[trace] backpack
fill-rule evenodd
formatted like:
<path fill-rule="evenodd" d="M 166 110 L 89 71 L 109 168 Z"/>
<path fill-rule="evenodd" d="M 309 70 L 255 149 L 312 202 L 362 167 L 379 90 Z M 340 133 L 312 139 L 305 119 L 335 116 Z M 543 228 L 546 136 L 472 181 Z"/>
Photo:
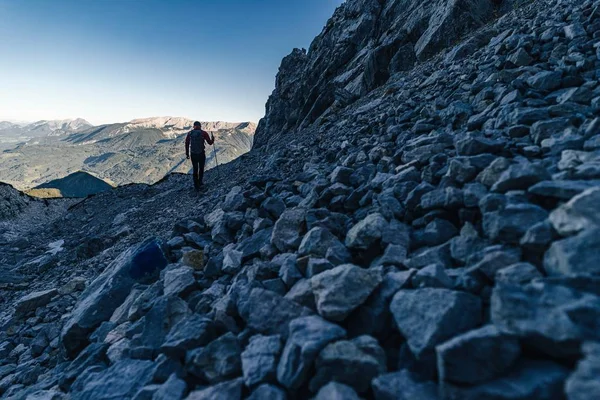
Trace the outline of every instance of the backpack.
<path fill-rule="evenodd" d="M 190 133 L 190 152 L 193 154 L 204 154 L 205 148 L 205 140 L 203 135 L 203 131 L 199 130 L 192 130 Z"/>

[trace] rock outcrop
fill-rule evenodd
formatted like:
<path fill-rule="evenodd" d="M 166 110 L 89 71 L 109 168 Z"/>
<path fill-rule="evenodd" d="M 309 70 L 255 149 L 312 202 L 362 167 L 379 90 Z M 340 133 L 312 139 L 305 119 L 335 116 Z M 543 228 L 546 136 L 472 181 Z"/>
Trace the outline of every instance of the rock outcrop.
<path fill-rule="evenodd" d="M 392 75 L 412 69 L 417 62 L 422 62 L 454 44 L 499 15 L 511 9 L 513 1 L 471 0 L 437 0 L 425 2 L 417 0 L 348 0 L 338 8 L 321 33 L 312 43 L 309 49 L 296 49 L 282 61 L 276 81 L 276 88 L 266 104 L 266 116 L 260 121 L 255 138 L 254 147 L 261 147 L 282 134 L 291 133 L 305 127 L 350 104 L 374 89 L 384 85 Z"/>

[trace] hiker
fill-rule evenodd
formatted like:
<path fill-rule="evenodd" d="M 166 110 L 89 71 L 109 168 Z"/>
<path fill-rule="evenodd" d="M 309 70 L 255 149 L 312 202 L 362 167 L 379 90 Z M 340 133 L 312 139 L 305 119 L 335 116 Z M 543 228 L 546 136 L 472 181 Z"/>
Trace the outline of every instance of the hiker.
<path fill-rule="evenodd" d="M 214 145 L 214 136 L 211 137 L 207 132 L 202 130 L 200 122 L 196 121 L 194 124 L 193 130 L 187 134 L 185 144 L 187 160 L 191 158 L 193 168 L 193 175 L 194 187 L 196 191 L 200 190 L 203 185 L 203 179 L 206 157 L 204 152 L 205 150 L 205 141 L 210 145 Z"/>

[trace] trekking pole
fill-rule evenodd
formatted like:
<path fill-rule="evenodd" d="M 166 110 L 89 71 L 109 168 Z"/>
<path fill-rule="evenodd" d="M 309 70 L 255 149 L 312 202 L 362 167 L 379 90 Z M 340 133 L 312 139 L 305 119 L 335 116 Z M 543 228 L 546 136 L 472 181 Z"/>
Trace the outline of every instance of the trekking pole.
<path fill-rule="evenodd" d="M 218 169 L 219 163 L 218 165 L 218 160 L 217 156 L 216 147 L 214 143 L 215 138 L 213 133 L 213 149 L 216 166 L 217 174 L 219 181 L 220 179 L 220 173 Z"/>

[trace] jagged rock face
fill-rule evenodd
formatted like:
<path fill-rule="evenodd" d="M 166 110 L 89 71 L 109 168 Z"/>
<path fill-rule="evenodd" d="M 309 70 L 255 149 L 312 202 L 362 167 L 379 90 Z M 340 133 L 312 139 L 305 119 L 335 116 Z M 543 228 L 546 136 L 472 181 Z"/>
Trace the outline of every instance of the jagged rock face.
<path fill-rule="evenodd" d="M 330 121 L 284 138 L 274 138 L 267 149 L 257 149 L 220 170 L 227 178 L 208 172 L 209 190 L 199 198 L 185 193 L 183 176 L 174 176 L 154 187 L 131 186 L 100 194 L 72 207 L 64 219 L 47 229 L 29 230 L 28 240 L 66 238 L 52 246 L 63 250 L 50 257 L 45 250 L 19 250 L 17 239 L 0 247 L 16 261 L 10 272 L 26 274 L 30 281 L 6 284 L 6 307 L 0 307 L 0 394 L 15 399 L 37 396 L 76 398 L 173 398 L 281 399 L 310 398 L 572 400 L 599 398 L 598 384 L 600 329 L 600 218 L 595 204 L 598 196 L 600 119 L 599 53 L 600 1 L 543 0 L 518 8 L 461 42 L 448 53 L 390 78 L 389 82 L 329 116 Z M 148 235 L 167 239 L 164 254 L 170 264 L 143 282 L 132 282 L 123 263 Z M 62 357 L 66 337 L 79 341 L 70 351 L 71 361 Z M 122 287 L 109 280 L 116 264 L 126 285 Z M 119 294 L 104 307 L 95 301 L 108 295 L 113 287 Z M 73 332 L 74 323 L 84 315 L 89 323 Z M 81 276 L 87 277 L 88 289 L 81 293 Z M 140 260 L 151 268 L 155 258 Z"/>
<path fill-rule="evenodd" d="M 438 0 L 425 2 L 417 0 L 349 0 L 339 7 L 320 35 L 315 38 L 308 51 L 296 49 L 282 61 L 276 81 L 276 88 L 267 103 L 265 117 L 260 121 L 254 143 L 257 148 L 266 144 L 275 135 L 291 132 L 310 125 L 318 119 L 348 104 L 385 83 L 392 74 L 411 69 L 417 61 L 423 61 L 445 49 L 494 18 L 510 9 L 512 1 L 472 0 Z"/>

